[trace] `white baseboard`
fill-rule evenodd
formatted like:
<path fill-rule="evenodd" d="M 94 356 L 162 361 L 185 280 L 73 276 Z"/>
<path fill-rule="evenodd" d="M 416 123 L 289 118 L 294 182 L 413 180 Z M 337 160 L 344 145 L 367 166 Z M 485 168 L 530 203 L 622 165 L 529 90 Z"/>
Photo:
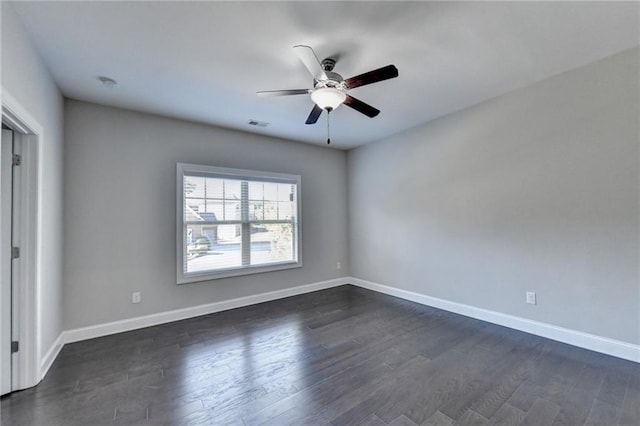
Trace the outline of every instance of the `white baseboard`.
<path fill-rule="evenodd" d="M 62 349 L 64 345 L 64 332 L 61 332 L 51 346 L 47 352 L 42 358 L 40 364 L 40 371 L 39 380 L 45 377 L 50 368 Z"/>
<path fill-rule="evenodd" d="M 350 277 L 348 283 L 364 288 L 389 295 L 481 320 L 522 331 L 568 344 L 640 363 L 640 345 L 633 344 L 600 336 L 561 327 L 541 322 L 514 316 L 433 297 L 356 278 Z"/>
<path fill-rule="evenodd" d="M 63 343 L 70 343 L 138 329 L 185 319 L 269 301 L 343 285 L 348 283 L 348 279 L 345 277 L 289 288 L 202 305 L 131 318 L 97 325 L 68 330 L 63 333 Z"/>
<path fill-rule="evenodd" d="M 352 277 L 339 278 L 290 288 L 222 301 L 96 325 L 69 330 L 62 332 L 41 360 L 40 377 L 44 377 L 65 344 L 176 321 L 269 301 L 334 287 L 346 284 L 351 284 L 371 290 L 489 322 L 576 346 L 640 363 L 640 345 L 637 345 L 527 319 L 441 299 Z"/>

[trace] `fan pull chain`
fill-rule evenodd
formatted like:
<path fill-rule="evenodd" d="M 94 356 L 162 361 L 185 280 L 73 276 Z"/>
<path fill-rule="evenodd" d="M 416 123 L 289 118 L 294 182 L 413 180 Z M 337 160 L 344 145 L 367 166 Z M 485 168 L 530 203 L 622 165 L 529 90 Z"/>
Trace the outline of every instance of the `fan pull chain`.
<path fill-rule="evenodd" d="M 327 109 L 327 144 L 329 144 L 331 143 L 330 138 L 330 115 L 331 109 Z"/>

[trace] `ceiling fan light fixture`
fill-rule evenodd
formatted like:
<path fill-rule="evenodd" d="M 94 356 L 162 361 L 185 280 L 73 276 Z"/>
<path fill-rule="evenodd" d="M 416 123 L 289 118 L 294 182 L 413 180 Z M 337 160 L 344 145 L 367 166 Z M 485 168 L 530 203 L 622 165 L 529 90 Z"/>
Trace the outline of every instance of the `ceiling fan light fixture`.
<path fill-rule="evenodd" d="M 335 110 L 339 106 L 345 101 L 347 95 L 341 90 L 336 88 L 330 87 L 323 88 L 319 88 L 312 91 L 310 96 L 313 102 L 319 107 L 325 110 Z"/>
<path fill-rule="evenodd" d="M 317 56 L 311 47 L 304 45 L 295 45 L 294 50 L 313 78 L 314 89 L 301 89 L 258 91 L 258 96 L 273 96 L 310 95 L 314 105 L 304 124 L 311 125 L 317 122 L 323 111 L 327 111 L 327 125 L 329 122 L 328 118 L 331 111 L 343 104 L 370 118 L 376 117 L 381 111 L 372 106 L 348 94 L 347 91 L 359 87 L 398 77 L 398 69 L 392 64 L 351 77 L 345 80 L 340 74 L 332 72 L 337 59 L 327 58 L 320 62 Z"/>

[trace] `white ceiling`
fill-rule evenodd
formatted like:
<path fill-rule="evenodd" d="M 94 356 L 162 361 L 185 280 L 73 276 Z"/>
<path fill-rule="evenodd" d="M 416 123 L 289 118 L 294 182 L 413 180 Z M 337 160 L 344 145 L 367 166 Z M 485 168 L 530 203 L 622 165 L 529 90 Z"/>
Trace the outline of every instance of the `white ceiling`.
<path fill-rule="evenodd" d="M 638 3 L 586 2 L 256 2 L 84 2 L 18 2 L 13 5 L 65 96 L 76 99 L 132 109 L 312 143 L 326 144 L 325 115 L 313 126 L 303 124 L 313 105 L 307 96 L 258 98 L 255 91 L 311 87 L 311 78 L 291 47 L 297 44 L 312 45 L 320 58 L 340 55 L 335 70 L 345 78 L 393 63 L 399 70 L 399 78 L 351 90 L 352 95 L 380 109 L 382 113 L 372 120 L 343 105 L 331 115 L 332 146 L 347 149 L 370 142 L 639 44 Z M 107 90 L 95 78 L 104 75 L 116 79 L 120 84 L 116 90 Z M 266 129 L 247 125 L 249 118 L 271 123 Z"/>

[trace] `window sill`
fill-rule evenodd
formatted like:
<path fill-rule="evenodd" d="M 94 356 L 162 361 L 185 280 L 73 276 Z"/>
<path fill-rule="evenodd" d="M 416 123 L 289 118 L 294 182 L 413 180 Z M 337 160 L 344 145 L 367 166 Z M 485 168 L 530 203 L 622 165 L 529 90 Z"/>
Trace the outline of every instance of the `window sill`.
<path fill-rule="evenodd" d="M 199 273 L 185 274 L 177 277 L 177 285 L 196 282 L 200 282 L 233 277 L 269 272 L 298 268 L 302 267 L 302 261 L 297 262 L 288 262 L 265 265 L 227 269 L 216 272 L 210 272 L 210 271 Z"/>

